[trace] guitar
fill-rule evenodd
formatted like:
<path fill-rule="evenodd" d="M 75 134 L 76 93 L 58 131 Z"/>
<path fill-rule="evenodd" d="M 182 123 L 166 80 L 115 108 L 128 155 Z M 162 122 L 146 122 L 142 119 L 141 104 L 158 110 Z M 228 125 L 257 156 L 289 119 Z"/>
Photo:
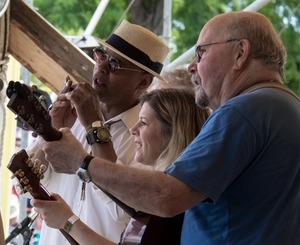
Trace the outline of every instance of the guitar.
<path fill-rule="evenodd" d="M 33 89 L 22 83 L 10 81 L 7 88 L 6 93 L 10 100 L 6 106 L 15 113 L 26 128 L 28 128 L 40 135 L 47 141 L 53 141 L 61 139 L 61 133 L 52 126 L 51 122 L 51 118 L 47 110 L 43 106 L 39 100 L 33 93 Z M 13 155 L 7 167 L 19 181 L 20 186 L 23 188 L 23 192 L 29 192 L 34 198 L 44 200 L 54 200 L 47 190 L 40 184 L 40 179 L 43 178 L 43 174 L 46 168 L 45 165 L 41 165 L 37 162 L 32 162 L 30 158 L 24 149 Z M 79 244 L 67 233 L 64 230 L 60 229 L 60 231 L 69 242 L 73 245 Z"/>
<path fill-rule="evenodd" d="M 23 123 L 23 127 L 27 129 L 27 128 L 33 131 L 37 134 L 41 136 L 47 141 L 55 141 L 61 139 L 61 132 L 57 130 L 52 126 L 51 122 L 51 118 L 48 111 L 42 104 L 40 100 L 35 96 L 33 92 L 36 87 L 30 87 L 26 85 L 19 82 L 10 81 L 7 88 L 6 93 L 10 100 L 7 105 L 7 106 L 13 113 L 17 115 L 19 120 Z"/>
<path fill-rule="evenodd" d="M 181 230 L 184 214 L 181 214 L 171 218 L 163 218 L 135 211 L 117 199 L 110 195 L 117 204 L 134 217 L 130 221 L 123 234 L 122 235 L 120 244 L 125 245 L 141 244 L 146 245 L 160 245 L 171 244 L 173 245 L 180 244 L 180 238 Z M 13 155 L 7 167 L 13 174 L 13 177 L 17 178 L 21 187 L 22 187 L 22 193 L 29 192 L 34 198 L 44 200 L 55 200 L 40 182 L 43 177 L 43 174 L 45 170 L 45 166 L 41 164 L 37 161 L 33 162 L 24 149 L 23 149 Z M 62 229 L 59 230 L 72 245 L 78 244 L 71 236 Z"/>
<path fill-rule="evenodd" d="M 23 149 L 13 155 L 7 167 L 13 174 L 13 178 L 17 178 L 22 189 L 23 193 L 29 192 L 35 199 L 48 200 L 54 200 L 53 198 L 45 188 L 45 187 L 40 184 L 40 178 L 41 180 L 46 169 L 45 165 L 40 164 L 39 161 L 32 161 L 24 149 Z M 68 233 L 61 229 L 59 230 L 72 245 L 76 245 L 78 244 Z"/>
<path fill-rule="evenodd" d="M 161 245 L 170 244 L 175 245 L 180 244 L 181 229 L 183 221 L 184 213 L 183 213 L 171 218 L 163 218 L 138 211 L 130 207 L 109 193 L 99 187 L 98 187 L 119 206 L 132 217 L 128 225 L 123 233 L 119 244 L 124 245 L 139 245 Z M 51 125 L 51 118 L 47 110 L 41 105 L 39 101 L 32 93 L 28 86 L 20 83 L 11 81 L 8 86 L 7 95 L 10 99 L 7 107 L 12 110 L 25 125 L 48 141 L 53 141 L 61 139 L 61 133 Z M 24 190 L 29 191 L 33 196 L 35 198 L 46 200 L 54 200 L 47 192 L 43 186 L 39 184 L 39 180 L 33 180 L 41 176 L 40 170 L 36 176 L 30 175 L 32 185 L 28 186 L 29 185 L 24 186 Z M 15 173 L 17 173 L 21 170 L 26 173 L 23 169 L 27 170 L 26 166 L 22 167 L 26 161 L 30 162 L 26 151 L 22 150 L 22 151 L 14 155 L 8 168 Z M 14 167 L 15 162 L 19 162 L 22 161 L 22 164 L 17 164 L 18 168 Z M 23 177 L 19 177 L 21 182 Z"/>

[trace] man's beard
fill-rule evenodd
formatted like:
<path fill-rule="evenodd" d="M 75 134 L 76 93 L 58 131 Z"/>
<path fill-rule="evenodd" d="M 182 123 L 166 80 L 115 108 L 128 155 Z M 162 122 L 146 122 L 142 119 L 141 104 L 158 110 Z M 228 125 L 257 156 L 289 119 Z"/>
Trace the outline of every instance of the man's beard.
<path fill-rule="evenodd" d="M 203 88 L 201 85 L 201 81 L 200 77 L 199 77 L 194 74 L 191 79 L 192 83 L 194 84 L 195 96 L 195 101 L 197 105 L 198 106 L 202 108 L 207 108 L 209 103 L 208 97 Z"/>
<path fill-rule="evenodd" d="M 196 93 L 195 100 L 197 105 L 202 108 L 207 108 L 209 104 L 208 96 L 207 95 L 201 87 L 198 87 L 197 91 L 196 89 Z"/>

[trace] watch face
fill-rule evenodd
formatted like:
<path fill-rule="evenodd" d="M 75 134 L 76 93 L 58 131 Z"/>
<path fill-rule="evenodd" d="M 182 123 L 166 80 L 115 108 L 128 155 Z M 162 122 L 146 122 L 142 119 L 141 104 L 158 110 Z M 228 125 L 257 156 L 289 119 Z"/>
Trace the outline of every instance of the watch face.
<path fill-rule="evenodd" d="M 100 141 L 105 142 L 109 141 L 111 138 L 111 136 L 109 130 L 105 127 L 100 127 L 102 128 L 98 128 L 97 131 L 97 139 L 98 137 Z"/>

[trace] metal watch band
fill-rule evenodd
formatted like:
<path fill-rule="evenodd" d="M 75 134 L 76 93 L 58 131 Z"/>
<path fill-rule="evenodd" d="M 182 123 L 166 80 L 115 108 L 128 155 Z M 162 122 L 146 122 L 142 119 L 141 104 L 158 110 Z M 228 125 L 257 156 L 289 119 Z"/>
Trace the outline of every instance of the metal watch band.
<path fill-rule="evenodd" d="M 89 165 L 91 161 L 91 160 L 95 157 L 91 155 L 87 155 L 84 159 L 80 167 L 81 168 L 85 170 L 87 170 Z"/>
<path fill-rule="evenodd" d="M 88 183 L 91 181 L 91 178 L 88 172 L 88 170 L 87 170 L 89 165 L 91 161 L 94 157 L 90 155 L 87 155 L 84 159 L 80 167 L 77 171 L 76 173 L 83 182 Z"/>

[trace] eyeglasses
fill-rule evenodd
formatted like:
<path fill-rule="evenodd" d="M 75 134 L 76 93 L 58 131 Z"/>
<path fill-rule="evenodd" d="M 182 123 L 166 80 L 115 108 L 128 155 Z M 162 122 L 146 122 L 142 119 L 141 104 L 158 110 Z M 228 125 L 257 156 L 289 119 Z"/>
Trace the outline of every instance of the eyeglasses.
<path fill-rule="evenodd" d="M 197 60 L 197 62 L 200 62 L 202 58 L 202 56 L 206 50 L 203 49 L 203 47 L 208 46 L 219 44 L 224 44 L 229 43 L 235 41 L 240 41 L 240 39 L 231 39 L 221 42 L 216 42 L 207 44 L 199 45 L 195 47 L 195 57 Z"/>
<path fill-rule="evenodd" d="M 105 61 L 108 61 L 109 70 L 113 73 L 119 70 L 127 70 L 131 71 L 144 72 L 143 70 L 140 70 L 128 68 L 121 68 L 119 60 L 113 57 L 108 55 L 105 50 L 102 49 L 98 47 L 93 49 L 93 57 L 96 62 L 96 63 L 100 64 Z"/>

